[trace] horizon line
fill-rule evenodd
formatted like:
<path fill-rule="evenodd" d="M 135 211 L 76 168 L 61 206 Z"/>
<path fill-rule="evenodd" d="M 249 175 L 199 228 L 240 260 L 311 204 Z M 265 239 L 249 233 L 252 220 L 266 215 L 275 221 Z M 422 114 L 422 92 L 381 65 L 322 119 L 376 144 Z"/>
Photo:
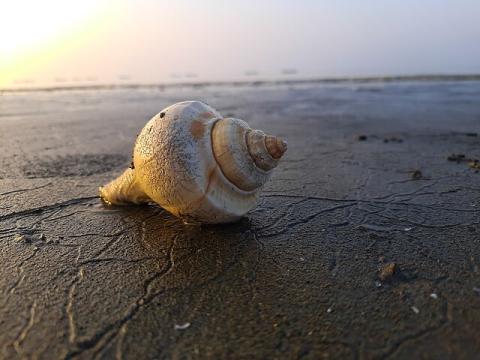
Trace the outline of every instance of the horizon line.
<path fill-rule="evenodd" d="M 332 84 L 352 83 L 356 84 L 382 82 L 386 83 L 393 82 L 406 82 L 410 81 L 419 82 L 465 81 L 480 81 L 480 74 L 420 74 L 416 75 L 390 75 L 342 77 L 324 77 L 288 79 L 270 79 L 218 81 L 206 81 L 143 83 L 113 83 L 78 85 L 26 87 L 10 87 L 0 88 L 0 93 L 31 92 L 54 91 L 89 90 L 133 89 L 140 88 L 167 88 L 190 87 L 225 86 L 254 86 L 277 85 L 302 84 L 313 84 L 317 83 Z"/>

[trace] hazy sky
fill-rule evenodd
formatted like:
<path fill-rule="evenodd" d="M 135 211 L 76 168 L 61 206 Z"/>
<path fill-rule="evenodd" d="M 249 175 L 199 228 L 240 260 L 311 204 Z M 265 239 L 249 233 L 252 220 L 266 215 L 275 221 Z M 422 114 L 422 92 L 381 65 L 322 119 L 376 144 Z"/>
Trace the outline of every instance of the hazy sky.
<path fill-rule="evenodd" d="M 292 77 L 317 77 L 436 73 L 480 73 L 480 0 L 475 0 L 291 0 L 234 1 L 222 0 L 177 0 L 173 1 L 133 0 L 0 0 L 0 87 L 57 83 L 165 82 Z M 298 74 L 290 75 L 281 74 L 286 69 L 296 69 Z"/>

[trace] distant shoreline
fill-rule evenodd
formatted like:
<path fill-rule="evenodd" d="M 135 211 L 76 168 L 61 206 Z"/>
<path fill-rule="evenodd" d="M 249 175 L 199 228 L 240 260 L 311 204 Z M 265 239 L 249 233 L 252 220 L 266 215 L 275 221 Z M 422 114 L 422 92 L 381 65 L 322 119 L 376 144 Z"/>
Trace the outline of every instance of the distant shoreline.
<path fill-rule="evenodd" d="M 258 86 L 300 84 L 346 84 L 350 83 L 354 84 L 373 83 L 412 82 L 435 82 L 480 81 L 480 74 L 450 75 L 444 75 L 428 74 L 426 75 L 384 76 L 354 77 L 311 78 L 307 79 L 291 79 L 236 81 L 211 81 L 189 82 L 140 84 L 142 83 L 120 84 L 107 84 L 59 86 L 20 87 L 0 88 L 0 93 L 33 92 L 56 91 L 87 90 L 135 89 L 140 88 L 163 88 L 195 87 L 218 86 Z"/>

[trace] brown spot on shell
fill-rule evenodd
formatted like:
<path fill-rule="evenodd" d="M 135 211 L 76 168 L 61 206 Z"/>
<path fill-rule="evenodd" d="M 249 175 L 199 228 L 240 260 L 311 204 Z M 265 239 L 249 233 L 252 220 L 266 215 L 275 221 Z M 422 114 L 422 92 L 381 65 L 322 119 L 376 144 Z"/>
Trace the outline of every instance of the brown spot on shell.
<path fill-rule="evenodd" d="M 202 138 L 205 132 L 205 125 L 202 121 L 196 120 L 194 121 L 193 121 L 190 127 L 190 132 L 194 138 L 194 139 L 198 140 L 198 139 Z"/>
<path fill-rule="evenodd" d="M 215 117 L 215 115 L 211 112 L 206 111 L 208 112 L 204 112 L 200 114 L 199 113 L 199 118 L 205 120 L 207 120 Z"/>
<path fill-rule="evenodd" d="M 283 140 L 280 138 L 273 136 L 269 135 L 265 137 L 265 145 L 269 153 L 272 157 L 272 158 L 277 159 L 281 158 L 287 149 L 287 143 Z"/>

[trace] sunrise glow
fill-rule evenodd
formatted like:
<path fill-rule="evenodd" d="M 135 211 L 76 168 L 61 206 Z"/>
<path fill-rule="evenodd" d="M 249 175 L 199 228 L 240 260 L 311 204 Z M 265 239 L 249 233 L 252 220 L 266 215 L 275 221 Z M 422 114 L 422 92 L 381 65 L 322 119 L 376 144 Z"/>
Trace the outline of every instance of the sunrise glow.
<path fill-rule="evenodd" d="M 384 3 L 376 0 L 348 1 L 309 0 L 287 1 L 266 0 L 262 1 L 246 0 L 238 2 L 215 0 L 193 1 L 189 0 L 0 0 L 0 89 L 131 84 L 156 84 L 223 81 L 245 81 L 318 78 L 432 74 L 475 74 L 480 72 L 479 22 L 480 2 L 472 0 L 441 1 L 429 0 L 420 1 L 408 0 Z"/>
<path fill-rule="evenodd" d="M 53 0 L 38 1 L 34 0 L 17 0 L 0 2 L 0 86 L 16 81 L 29 82 L 29 77 L 32 72 L 48 63 L 51 58 L 66 49 L 79 45 L 100 29 L 110 20 L 106 15 L 108 9 L 106 1 L 89 0 L 75 1 Z"/>

